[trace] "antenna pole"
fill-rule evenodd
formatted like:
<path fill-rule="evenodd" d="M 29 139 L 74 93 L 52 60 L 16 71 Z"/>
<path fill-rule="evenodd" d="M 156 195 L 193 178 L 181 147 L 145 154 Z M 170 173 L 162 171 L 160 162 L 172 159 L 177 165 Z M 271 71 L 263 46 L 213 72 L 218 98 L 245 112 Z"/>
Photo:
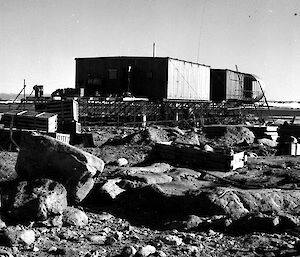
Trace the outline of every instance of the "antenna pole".
<path fill-rule="evenodd" d="M 154 41 L 153 46 L 153 57 L 155 57 L 156 53 L 155 54 L 156 50 L 155 47 L 156 49 L 155 43 Z"/>
<path fill-rule="evenodd" d="M 23 109 L 24 111 L 26 108 L 26 96 L 25 87 L 26 89 L 25 78 L 24 80 L 23 89 L 24 97 L 23 102 L 24 100 Z"/>

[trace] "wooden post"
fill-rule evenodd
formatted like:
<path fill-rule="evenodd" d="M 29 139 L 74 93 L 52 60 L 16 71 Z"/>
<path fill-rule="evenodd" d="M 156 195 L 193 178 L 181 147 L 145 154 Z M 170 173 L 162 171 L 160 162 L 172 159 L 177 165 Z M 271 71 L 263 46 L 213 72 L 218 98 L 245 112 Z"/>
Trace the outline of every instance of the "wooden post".
<path fill-rule="evenodd" d="M 142 117 L 142 127 L 146 127 L 147 119 L 145 114 L 143 114 Z"/>
<path fill-rule="evenodd" d="M 179 115 L 178 111 L 176 111 L 175 116 L 175 124 L 178 125 L 179 119 Z"/>

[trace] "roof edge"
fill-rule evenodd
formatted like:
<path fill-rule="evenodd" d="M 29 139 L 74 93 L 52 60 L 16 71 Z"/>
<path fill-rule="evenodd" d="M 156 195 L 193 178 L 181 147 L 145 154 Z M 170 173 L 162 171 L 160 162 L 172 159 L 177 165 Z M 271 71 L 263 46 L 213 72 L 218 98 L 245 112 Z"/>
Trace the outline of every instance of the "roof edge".
<path fill-rule="evenodd" d="M 184 60 L 176 58 L 165 56 L 167 57 L 159 57 L 141 56 L 104 56 L 102 57 L 83 57 L 73 58 L 76 60 L 93 59 L 101 59 L 118 58 L 137 58 L 141 59 L 145 58 L 148 59 L 164 59 L 175 60 L 188 63 L 204 66 L 208 67 L 212 67 L 209 65 L 203 64 L 195 62 L 189 61 Z"/>

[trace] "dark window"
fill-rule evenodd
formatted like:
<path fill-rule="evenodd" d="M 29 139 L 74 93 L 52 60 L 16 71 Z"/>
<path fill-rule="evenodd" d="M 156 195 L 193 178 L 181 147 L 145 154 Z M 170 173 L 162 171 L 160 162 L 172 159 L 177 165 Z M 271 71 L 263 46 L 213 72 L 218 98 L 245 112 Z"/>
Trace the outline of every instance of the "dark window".
<path fill-rule="evenodd" d="M 108 78 L 112 80 L 115 79 L 117 79 L 118 75 L 118 70 L 116 69 L 108 69 Z"/>

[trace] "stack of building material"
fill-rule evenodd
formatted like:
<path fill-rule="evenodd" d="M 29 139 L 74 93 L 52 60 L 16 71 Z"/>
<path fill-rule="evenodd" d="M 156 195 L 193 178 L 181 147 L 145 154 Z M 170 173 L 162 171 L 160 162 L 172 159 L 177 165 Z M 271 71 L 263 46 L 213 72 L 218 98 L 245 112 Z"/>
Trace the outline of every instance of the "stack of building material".
<path fill-rule="evenodd" d="M 181 144 L 157 143 L 155 149 L 156 157 L 162 160 L 171 161 L 171 162 L 189 165 L 203 169 L 224 171 L 235 170 L 244 166 L 247 160 L 247 157 L 244 152 L 235 153 L 228 149 L 223 149 L 220 151 L 215 150 L 213 151 L 205 151 L 198 146 L 193 145 Z"/>
<path fill-rule="evenodd" d="M 58 116 L 58 130 L 59 132 L 75 134 L 80 133 L 81 129 L 81 127 L 79 123 L 78 124 L 79 116 L 79 111 L 78 102 L 72 99 L 67 99 L 65 100 L 50 100 L 46 102 L 42 103 L 36 103 L 35 107 L 37 111 L 45 111 L 53 113 L 56 113 Z"/>
<path fill-rule="evenodd" d="M 43 112 L 27 111 L 13 110 L 8 112 L 7 112 L 2 116 L 1 123 L 4 124 L 4 128 L 10 128 L 26 130 L 37 130 L 42 132 L 51 133 L 56 132 L 57 128 L 57 114 Z"/>

